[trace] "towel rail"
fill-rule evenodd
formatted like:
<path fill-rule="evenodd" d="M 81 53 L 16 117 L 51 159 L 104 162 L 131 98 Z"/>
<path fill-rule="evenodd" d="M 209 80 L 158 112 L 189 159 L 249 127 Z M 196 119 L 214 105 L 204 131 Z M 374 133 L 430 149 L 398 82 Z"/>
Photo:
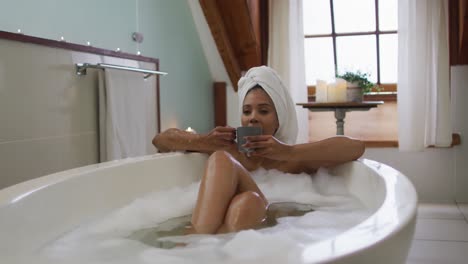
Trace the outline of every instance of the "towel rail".
<path fill-rule="evenodd" d="M 145 79 L 155 74 L 160 75 L 166 75 L 169 73 L 159 71 L 144 69 L 133 67 L 117 65 L 112 64 L 100 63 L 96 64 L 84 63 L 77 63 L 76 66 L 76 74 L 79 75 L 86 75 L 87 72 L 86 72 L 88 68 L 101 69 L 109 68 L 112 69 L 124 70 L 138 72 L 145 73 L 144 77 Z"/>

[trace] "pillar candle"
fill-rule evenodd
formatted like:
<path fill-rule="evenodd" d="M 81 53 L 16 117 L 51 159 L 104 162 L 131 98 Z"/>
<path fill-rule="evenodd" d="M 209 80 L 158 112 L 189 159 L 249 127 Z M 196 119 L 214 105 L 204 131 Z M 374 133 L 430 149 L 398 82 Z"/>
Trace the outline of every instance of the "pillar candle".
<path fill-rule="evenodd" d="M 321 80 L 317 80 L 316 89 L 316 94 L 315 101 L 318 102 L 326 102 L 328 101 L 327 88 L 327 84 L 325 81 Z"/>
<path fill-rule="evenodd" d="M 346 102 L 347 100 L 347 83 L 344 79 L 338 78 L 336 80 L 336 102 Z"/>
<path fill-rule="evenodd" d="M 327 85 L 327 90 L 328 102 L 336 102 L 337 98 L 337 92 L 335 83 L 331 83 Z"/>

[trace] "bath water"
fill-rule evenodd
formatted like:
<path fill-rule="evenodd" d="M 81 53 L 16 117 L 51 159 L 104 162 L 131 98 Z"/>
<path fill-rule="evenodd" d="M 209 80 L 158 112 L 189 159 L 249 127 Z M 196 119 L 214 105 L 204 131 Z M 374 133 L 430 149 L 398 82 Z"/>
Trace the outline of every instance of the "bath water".
<path fill-rule="evenodd" d="M 171 219 L 157 225 L 156 227 L 137 230 L 131 234 L 128 238 L 140 241 L 150 246 L 160 248 L 169 249 L 181 246 L 185 246 L 185 244 L 179 244 L 170 240 L 175 236 L 182 236 L 186 235 L 186 231 L 191 225 L 191 215 L 187 215 Z M 313 205 L 302 204 L 291 202 L 278 202 L 269 205 L 264 222 L 259 226 L 255 228 L 256 230 L 276 226 L 280 217 L 302 216 L 307 213 L 313 211 Z"/>
<path fill-rule="evenodd" d="M 279 208 L 283 205 L 283 217 L 275 217 L 276 224 L 253 230 L 247 230 L 235 233 L 212 235 L 183 235 L 183 227 L 188 223 L 197 198 L 199 181 L 190 185 L 147 194 L 110 214 L 80 226 L 47 245 L 40 252 L 36 262 L 53 263 L 237 263 L 259 263 L 264 261 L 271 263 L 300 263 L 304 246 L 339 234 L 361 222 L 372 213 L 347 191 L 343 178 L 330 175 L 325 169 L 321 169 L 312 177 L 306 174 L 285 174 L 276 170 L 259 169 L 251 174 L 268 200 Z M 284 213 L 285 207 L 289 212 Z"/>

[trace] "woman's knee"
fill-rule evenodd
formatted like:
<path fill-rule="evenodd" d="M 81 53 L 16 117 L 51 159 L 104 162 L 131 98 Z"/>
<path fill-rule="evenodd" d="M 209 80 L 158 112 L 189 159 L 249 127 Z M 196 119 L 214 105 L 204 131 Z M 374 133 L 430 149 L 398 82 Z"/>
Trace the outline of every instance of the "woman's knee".
<path fill-rule="evenodd" d="M 220 150 L 213 152 L 210 156 L 208 160 L 208 162 L 214 162 L 219 163 L 217 162 L 227 163 L 231 163 L 233 158 L 231 154 L 226 151 Z"/>
<path fill-rule="evenodd" d="M 242 193 L 235 196 L 232 200 L 226 215 L 225 222 L 226 227 L 231 231 L 236 231 L 244 229 L 252 228 L 261 223 L 264 218 L 265 218 L 267 205 L 266 201 L 257 193 L 252 191 L 247 191 Z"/>
<path fill-rule="evenodd" d="M 212 154 L 211 154 L 208 160 L 207 165 L 207 169 L 210 171 L 216 170 L 220 170 L 223 171 L 223 174 L 230 174 L 227 172 L 234 172 L 236 169 L 236 164 L 235 160 L 230 153 L 229 153 L 225 151 L 216 151 Z"/>

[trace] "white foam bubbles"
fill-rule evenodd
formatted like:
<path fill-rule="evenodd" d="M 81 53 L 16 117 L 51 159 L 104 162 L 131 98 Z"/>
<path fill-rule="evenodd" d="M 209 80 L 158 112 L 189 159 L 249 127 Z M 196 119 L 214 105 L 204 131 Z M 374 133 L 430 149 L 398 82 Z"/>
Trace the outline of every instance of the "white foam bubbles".
<path fill-rule="evenodd" d="M 313 177 L 306 174 L 285 174 L 275 170 L 259 169 L 253 173 L 253 177 L 269 201 L 295 202 L 314 205 L 316 210 L 301 217 L 286 217 L 278 219 L 278 225 L 260 230 L 247 230 L 232 234 L 214 235 L 195 235 L 168 237 L 164 240 L 187 244 L 186 246 L 169 249 L 154 248 L 128 237 L 131 233 L 144 228 L 155 227 L 166 220 L 191 213 L 195 205 L 199 182 L 190 185 L 152 193 L 141 197 L 131 203 L 92 223 L 86 223 L 57 240 L 42 251 L 42 256 L 50 259 L 49 263 L 71 263 L 213 263 L 258 263 L 264 261 L 270 263 L 299 262 L 303 246 L 341 233 L 365 219 L 370 213 L 352 196 L 347 192 L 343 178 L 329 175 L 326 170 L 321 170 Z"/>

